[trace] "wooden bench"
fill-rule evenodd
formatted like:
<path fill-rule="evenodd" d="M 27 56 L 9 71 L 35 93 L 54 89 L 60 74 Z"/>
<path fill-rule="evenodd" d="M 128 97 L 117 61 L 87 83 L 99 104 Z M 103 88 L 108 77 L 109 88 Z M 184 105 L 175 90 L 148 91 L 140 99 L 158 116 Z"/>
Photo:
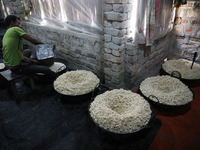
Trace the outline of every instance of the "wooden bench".
<path fill-rule="evenodd" d="M 22 74 L 24 75 L 18 75 L 13 73 L 9 70 L 4 70 L 6 71 L 1 71 L 0 74 L 7 82 L 8 80 L 9 85 L 10 83 L 11 89 L 16 99 L 18 97 L 17 92 L 16 84 L 14 83 L 26 80 L 29 80 L 30 85 L 33 90 L 34 88 L 34 83 L 33 79 L 29 76 Z"/>

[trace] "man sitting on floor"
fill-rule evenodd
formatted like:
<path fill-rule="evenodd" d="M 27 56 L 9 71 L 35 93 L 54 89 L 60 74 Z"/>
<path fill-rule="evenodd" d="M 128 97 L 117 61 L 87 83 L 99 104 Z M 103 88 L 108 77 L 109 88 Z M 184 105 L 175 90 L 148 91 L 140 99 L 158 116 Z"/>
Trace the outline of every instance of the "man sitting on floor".
<path fill-rule="evenodd" d="M 49 68 L 44 66 L 38 65 L 38 61 L 33 59 L 29 58 L 30 54 L 30 52 L 25 50 L 24 52 L 23 49 L 22 38 L 36 45 L 38 44 L 42 44 L 42 42 L 33 38 L 27 34 L 21 29 L 20 20 L 19 18 L 13 15 L 10 15 L 6 17 L 5 22 L 6 27 L 8 28 L 3 38 L 3 50 L 2 48 L 3 54 L 3 58 L 6 69 L 10 69 L 13 72 L 17 74 L 29 74 L 42 73 L 44 74 L 53 80 L 57 77 L 56 73 L 52 72 Z"/>

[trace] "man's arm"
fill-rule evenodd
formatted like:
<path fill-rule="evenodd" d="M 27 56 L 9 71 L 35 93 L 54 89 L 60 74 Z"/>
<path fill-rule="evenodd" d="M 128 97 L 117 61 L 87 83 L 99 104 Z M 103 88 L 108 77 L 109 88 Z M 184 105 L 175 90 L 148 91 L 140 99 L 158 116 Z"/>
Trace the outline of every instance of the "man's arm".
<path fill-rule="evenodd" d="M 32 43 L 36 45 L 39 44 L 44 44 L 42 42 L 37 40 L 26 34 L 25 34 L 21 37 L 26 40 L 27 40 Z"/>

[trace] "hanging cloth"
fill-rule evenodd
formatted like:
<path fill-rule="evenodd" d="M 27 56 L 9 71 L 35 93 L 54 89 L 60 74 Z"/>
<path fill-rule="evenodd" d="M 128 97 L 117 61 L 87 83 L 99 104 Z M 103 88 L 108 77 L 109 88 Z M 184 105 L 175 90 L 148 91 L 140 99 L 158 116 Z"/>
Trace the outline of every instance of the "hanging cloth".
<path fill-rule="evenodd" d="M 153 45 L 153 41 L 155 40 L 153 40 L 155 29 L 155 0 L 148 0 L 147 8 L 146 17 L 146 46 L 148 46 Z"/>

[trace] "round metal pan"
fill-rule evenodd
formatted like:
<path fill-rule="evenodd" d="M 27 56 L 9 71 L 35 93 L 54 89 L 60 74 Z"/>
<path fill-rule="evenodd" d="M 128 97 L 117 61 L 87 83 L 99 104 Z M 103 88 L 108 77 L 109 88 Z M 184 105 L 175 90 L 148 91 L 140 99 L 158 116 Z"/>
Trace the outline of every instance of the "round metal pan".
<path fill-rule="evenodd" d="M 98 91 L 99 84 L 97 84 L 95 88 L 91 92 L 81 95 L 67 95 L 60 93 L 59 92 L 55 90 L 60 96 L 61 102 L 64 103 L 79 103 L 85 101 L 91 100 L 91 98 L 95 96 Z"/>
<path fill-rule="evenodd" d="M 175 110 L 180 112 L 178 113 L 183 113 L 189 110 L 190 109 L 190 105 L 192 101 L 187 103 L 183 105 L 170 105 L 161 103 L 157 97 L 153 95 L 151 95 L 148 97 L 144 95 L 140 89 L 139 90 L 138 92 L 149 102 L 153 109 L 155 109 L 162 112 L 166 112 L 175 111 Z M 193 100 L 194 98 L 194 92 L 189 88 L 190 90 L 193 94 Z M 157 100 L 157 102 L 153 100 L 152 99 L 152 98 L 156 98 Z M 179 111 L 180 110 L 182 111 Z"/>
<path fill-rule="evenodd" d="M 134 138 L 136 139 L 144 137 L 145 135 L 149 130 L 151 126 L 151 123 L 154 118 L 156 114 L 157 113 L 152 111 L 151 116 L 151 117 L 146 125 L 145 125 L 139 129 L 138 130 L 134 130 L 130 132 L 127 133 L 123 132 L 119 133 L 110 131 L 110 130 L 102 128 L 99 124 L 95 122 L 91 116 L 89 111 L 91 103 L 90 104 L 88 108 L 88 110 L 89 116 L 93 123 L 93 125 L 97 127 L 97 128 L 100 132 L 103 138 L 112 142 L 114 141 L 115 143 L 115 141 L 119 142 L 119 141 L 123 143 L 129 141 L 129 140 L 133 140 Z M 151 104 L 150 107 L 151 109 Z M 94 101 L 94 98 L 93 99 Z"/>
<path fill-rule="evenodd" d="M 177 78 L 190 87 L 192 87 L 199 86 L 200 84 L 200 79 L 186 79 L 182 78 L 182 76 L 180 72 L 175 70 L 170 74 L 167 72 L 162 68 L 161 67 L 160 74 L 163 75 L 169 75 L 173 77 Z"/>

